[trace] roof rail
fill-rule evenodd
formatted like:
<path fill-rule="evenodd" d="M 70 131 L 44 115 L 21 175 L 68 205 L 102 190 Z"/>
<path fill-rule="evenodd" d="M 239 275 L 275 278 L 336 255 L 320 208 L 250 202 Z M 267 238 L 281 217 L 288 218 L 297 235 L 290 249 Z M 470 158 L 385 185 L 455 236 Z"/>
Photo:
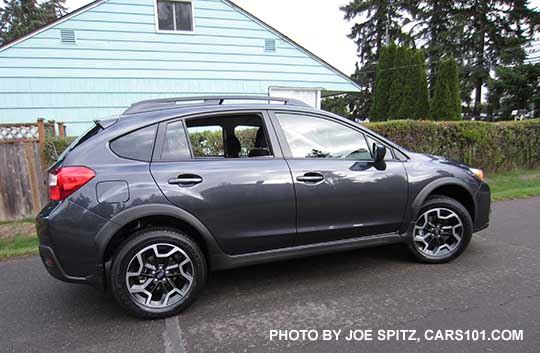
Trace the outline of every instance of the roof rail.
<path fill-rule="evenodd" d="M 152 111 L 157 110 L 176 108 L 187 106 L 201 106 L 222 105 L 227 101 L 252 101 L 267 102 L 267 104 L 272 104 L 272 102 L 280 102 L 286 105 L 309 107 L 309 105 L 301 101 L 295 99 L 259 96 L 221 96 L 211 97 L 203 96 L 201 97 L 191 97 L 171 98 L 148 100 L 138 102 L 131 105 L 122 115 L 126 115 Z"/>

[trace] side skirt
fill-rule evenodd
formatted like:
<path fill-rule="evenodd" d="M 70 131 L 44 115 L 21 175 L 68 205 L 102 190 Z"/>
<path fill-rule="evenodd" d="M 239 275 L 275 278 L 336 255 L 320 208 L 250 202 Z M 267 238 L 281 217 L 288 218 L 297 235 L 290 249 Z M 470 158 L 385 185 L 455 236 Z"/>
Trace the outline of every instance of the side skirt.
<path fill-rule="evenodd" d="M 251 265 L 291 259 L 316 255 L 346 251 L 362 248 L 399 243 L 404 241 L 404 237 L 396 233 L 368 236 L 307 245 L 258 252 L 239 255 L 213 254 L 211 260 L 212 266 L 212 270 L 220 270 Z"/>

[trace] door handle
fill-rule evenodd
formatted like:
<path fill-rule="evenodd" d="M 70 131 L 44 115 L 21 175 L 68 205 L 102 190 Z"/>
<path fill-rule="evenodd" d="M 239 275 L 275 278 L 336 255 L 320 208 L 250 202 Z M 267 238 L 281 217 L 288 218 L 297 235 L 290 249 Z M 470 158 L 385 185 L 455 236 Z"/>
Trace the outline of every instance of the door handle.
<path fill-rule="evenodd" d="M 295 179 L 300 182 L 311 183 L 316 183 L 320 182 L 324 180 L 324 176 L 322 174 L 316 173 L 307 173 L 302 176 L 299 176 Z"/>
<path fill-rule="evenodd" d="M 173 185 L 188 186 L 192 186 L 200 183 L 204 180 L 199 176 L 193 175 L 181 175 L 176 178 L 169 179 L 168 182 L 169 184 Z"/>

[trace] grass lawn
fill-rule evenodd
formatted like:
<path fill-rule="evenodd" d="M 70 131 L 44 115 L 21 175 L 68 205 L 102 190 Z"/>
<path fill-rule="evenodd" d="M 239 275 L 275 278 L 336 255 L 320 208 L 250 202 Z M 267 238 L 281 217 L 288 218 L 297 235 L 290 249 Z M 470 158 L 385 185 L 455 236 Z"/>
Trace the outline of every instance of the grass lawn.
<path fill-rule="evenodd" d="M 491 187 L 492 195 L 492 201 L 498 201 L 512 199 L 525 198 L 535 196 L 540 196 L 540 169 L 531 169 L 529 170 L 518 170 L 499 174 L 492 176 L 487 175 L 487 181 Z"/>
<path fill-rule="evenodd" d="M 492 200 L 497 201 L 511 199 L 524 198 L 534 196 L 540 196 L 540 169 L 533 169 L 531 170 L 519 170 L 492 176 L 488 175 L 487 179 L 492 191 Z M 0 222 L 0 260 L 16 256 L 33 255 L 38 253 L 38 241 L 35 232 L 35 226 L 33 218 L 15 222 Z"/>
<path fill-rule="evenodd" d="M 0 222 L 0 259 L 3 259 L 16 256 L 29 255 L 33 255 L 38 253 L 38 240 L 35 233 L 35 228 L 34 221 L 31 219 L 14 222 Z"/>

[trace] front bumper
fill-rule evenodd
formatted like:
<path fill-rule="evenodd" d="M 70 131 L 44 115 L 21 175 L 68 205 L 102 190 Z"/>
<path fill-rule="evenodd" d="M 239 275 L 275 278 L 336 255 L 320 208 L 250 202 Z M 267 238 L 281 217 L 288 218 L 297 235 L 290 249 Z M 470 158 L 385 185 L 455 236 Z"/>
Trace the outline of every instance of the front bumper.
<path fill-rule="evenodd" d="M 491 210 L 491 192 L 489 187 L 487 183 L 482 183 L 479 188 L 475 195 L 476 211 L 475 219 L 473 229 L 474 232 L 478 232 L 485 229 L 489 227 L 490 218 Z"/>

